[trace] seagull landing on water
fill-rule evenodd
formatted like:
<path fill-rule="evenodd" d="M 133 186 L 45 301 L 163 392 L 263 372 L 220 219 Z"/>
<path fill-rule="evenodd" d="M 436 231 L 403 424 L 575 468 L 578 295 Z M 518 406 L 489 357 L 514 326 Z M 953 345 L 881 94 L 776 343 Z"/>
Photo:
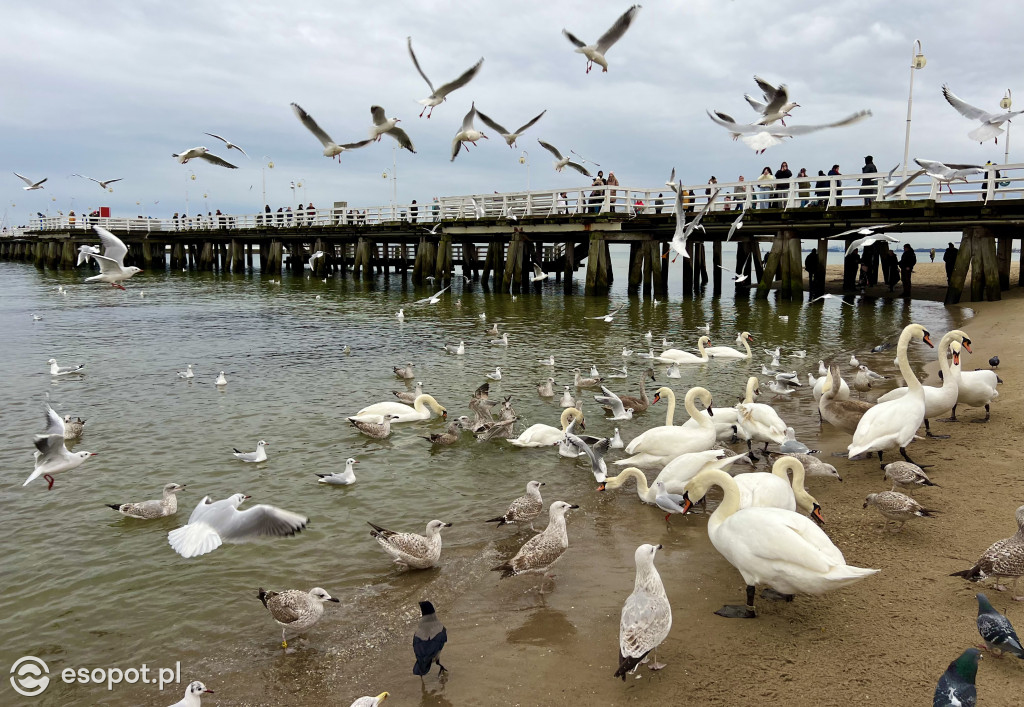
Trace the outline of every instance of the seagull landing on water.
<path fill-rule="evenodd" d="M 585 73 L 589 74 L 595 63 L 602 67 L 602 72 L 608 72 L 608 65 L 604 54 L 625 34 L 641 7 L 640 5 L 634 5 L 621 15 L 616 21 L 598 40 L 595 44 L 589 45 L 584 42 L 565 29 L 561 30 L 563 34 L 572 44 L 577 47 L 575 51 L 584 55 L 588 59 Z"/>
<path fill-rule="evenodd" d="M 231 142 L 227 139 L 219 135 L 207 132 L 205 134 L 214 138 L 224 143 L 227 150 L 236 149 L 248 158 L 250 158 L 245 151 L 239 146 Z"/>
<path fill-rule="evenodd" d="M 461 128 L 454 137 L 451 148 L 451 161 L 454 161 L 463 147 L 469 152 L 468 143 L 476 144 L 479 139 L 490 139 L 483 133 L 475 129 L 474 120 L 477 114 L 474 101 L 471 108 L 464 117 Z"/>
<path fill-rule="evenodd" d="M 384 108 L 378 105 L 373 105 L 370 109 L 374 125 L 371 129 L 371 139 L 379 141 L 382 135 L 386 134 L 396 140 L 401 148 L 406 149 L 415 154 L 416 151 L 412 142 L 407 133 L 401 128 L 397 127 L 398 118 L 387 118 Z"/>
<path fill-rule="evenodd" d="M 1005 131 L 1001 126 L 1004 122 L 1009 122 L 1013 117 L 1024 113 L 1024 111 L 1016 111 L 1000 113 L 991 113 L 971 105 L 958 98 L 945 84 L 941 87 L 943 95 L 947 102 L 966 118 L 980 122 L 979 126 L 966 135 L 971 139 L 982 143 L 991 138 L 998 144 L 998 135 Z"/>
<path fill-rule="evenodd" d="M 33 180 L 18 173 L 14 172 L 13 174 L 22 180 L 28 186 L 22 187 L 25 191 L 44 189 L 43 184 L 49 179 L 47 178 L 34 182 Z"/>
<path fill-rule="evenodd" d="M 263 440 L 259 440 L 256 451 L 252 452 L 242 452 L 236 448 L 232 451 L 234 456 L 244 462 L 253 463 L 257 463 L 267 461 L 268 457 L 265 448 L 268 444 Z"/>
<path fill-rule="evenodd" d="M 771 84 L 764 79 L 755 75 L 754 80 L 762 91 L 764 102 L 759 101 L 744 93 L 744 98 L 748 103 L 761 117 L 756 123 L 760 125 L 770 125 L 778 120 L 785 127 L 784 117 L 790 117 L 790 109 L 801 106 L 797 103 L 789 101 L 788 89 L 784 83 L 777 87 Z"/>
<path fill-rule="evenodd" d="M 510 131 L 503 127 L 481 112 L 477 111 L 476 115 L 480 118 L 483 123 L 496 132 L 504 139 L 510 148 L 516 147 L 516 139 L 541 119 L 546 112 L 546 109 L 515 131 Z"/>
<path fill-rule="evenodd" d="M 419 117 L 430 108 L 427 117 L 431 117 L 433 108 L 445 101 L 448 94 L 464 86 L 472 80 L 479 71 L 484 60 L 482 56 L 478 62 L 453 81 L 446 83 L 435 89 L 432 83 L 420 66 L 412 46 L 411 37 L 407 37 L 408 50 L 415 67 L 432 92 L 428 98 L 416 101 L 424 107 Z"/>
<path fill-rule="evenodd" d="M 309 519 L 298 514 L 265 504 L 259 504 L 239 512 L 238 507 L 251 497 L 240 493 L 218 501 L 212 501 L 208 495 L 202 499 L 191 514 L 188 524 L 169 532 L 168 541 L 172 548 L 184 558 L 196 557 L 213 551 L 225 543 L 244 543 L 267 537 L 284 537 L 293 536 L 305 528 Z"/>
<path fill-rule="evenodd" d="M 109 185 L 122 180 L 124 178 L 120 178 L 108 180 L 100 180 L 80 174 L 76 173 L 71 176 L 76 176 L 82 178 L 95 182 L 103 189 L 106 190 Z"/>
<path fill-rule="evenodd" d="M 538 139 L 538 143 L 555 157 L 556 161 L 554 164 L 555 172 L 561 172 L 567 166 L 576 170 L 587 177 L 593 176 L 585 167 L 573 161 L 568 157 L 563 157 L 559 150 L 549 143 Z"/>
<path fill-rule="evenodd" d="M 209 152 L 207 148 L 203 146 L 197 146 L 184 151 L 181 153 L 175 153 L 171 155 L 181 164 L 186 164 L 189 160 L 199 158 L 219 166 L 232 169 L 237 169 L 237 166 L 232 164 L 221 158 Z"/>
<path fill-rule="evenodd" d="M 313 118 L 296 103 L 290 103 L 293 111 L 306 128 L 317 138 L 324 147 L 323 156 L 332 158 L 337 157 L 340 163 L 340 156 L 343 151 L 364 147 L 374 141 L 370 139 L 352 143 L 338 144 L 317 124 Z"/>
<path fill-rule="evenodd" d="M 112 287 L 123 290 L 127 289 L 120 283 L 143 271 L 139 268 L 134 266 L 124 266 L 124 259 L 128 252 L 128 248 L 122 241 L 109 231 L 95 224 L 94 229 L 98 236 L 103 247 L 103 255 L 95 254 L 91 256 L 100 266 L 100 274 L 92 277 L 86 278 L 85 282 L 108 282 Z"/>
<path fill-rule="evenodd" d="M 84 451 L 72 453 L 65 447 L 65 425 L 62 419 L 47 405 L 45 414 L 46 428 L 43 433 L 34 435 L 34 444 L 36 448 L 34 470 L 22 486 L 27 485 L 41 475 L 48 483 L 48 490 L 52 489 L 54 482 L 53 474 L 75 469 L 96 453 Z"/>

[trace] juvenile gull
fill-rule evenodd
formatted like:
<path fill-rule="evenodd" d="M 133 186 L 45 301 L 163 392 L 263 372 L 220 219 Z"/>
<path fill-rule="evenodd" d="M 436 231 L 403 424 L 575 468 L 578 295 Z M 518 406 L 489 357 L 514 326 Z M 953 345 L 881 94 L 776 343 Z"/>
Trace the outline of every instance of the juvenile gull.
<path fill-rule="evenodd" d="M 176 493 L 185 489 L 187 486 L 174 483 L 168 483 L 163 487 L 161 500 L 150 500 L 136 503 L 108 504 L 109 507 L 126 516 L 138 519 L 150 519 L 174 515 L 177 511 L 177 502 Z"/>
<path fill-rule="evenodd" d="M 555 379 L 550 377 L 546 381 L 537 385 L 538 394 L 542 397 L 553 397 L 555 393 L 554 389 Z"/>
<path fill-rule="evenodd" d="M 560 407 L 565 408 L 570 408 L 574 407 L 576 403 L 571 392 L 571 386 L 565 385 L 562 397 L 560 401 Z"/>
<path fill-rule="evenodd" d="M 539 515 L 543 508 L 540 487 L 546 484 L 532 479 L 526 486 L 526 494 L 514 500 L 509 506 L 504 515 L 484 521 L 497 523 L 497 527 L 508 524 L 530 523 L 530 529 L 535 531 L 534 521 Z"/>
<path fill-rule="evenodd" d="M 281 592 L 267 591 L 260 587 L 258 591 L 258 597 L 278 625 L 282 626 L 282 648 L 288 649 L 287 635 L 289 631 L 295 636 L 300 635 L 313 626 L 321 619 L 324 611 L 324 602 L 339 603 L 339 599 L 331 597 L 323 588 L 315 587 L 307 592 L 293 589 Z"/>
<path fill-rule="evenodd" d="M 36 448 L 34 470 L 22 486 L 27 485 L 41 475 L 48 483 L 48 490 L 52 489 L 54 482 L 53 474 L 75 469 L 96 453 L 84 451 L 71 453 L 65 446 L 65 426 L 63 420 L 47 404 L 45 413 L 46 427 L 43 432 L 34 436 L 34 444 Z"/>
<path fill-rule="evenodd" d="M 885 471 L 884 477 L 893 483 L 893 492 L 897 487 L 910 488 L 917 486 L 938 486 L 928 476 L 921 467 L 915 464 L 901 460 L 889 463 L 884 467 Z"/>
<path fill-rule="evenodd" d="M 439 667 L 439 676 L 448 671 L 440 662 L 439 657 L 447 640 L 446 629 L 437 617 L 435 609 L 432 603 L 428 601 L 420 601 L 421 618 L 413 637 L 413 647 L 416 660 L 413 669 L 413 675 L 425 676 L 429 673 L 432 665 L 436 663 Z"/>
<path fill-rule="evenodd" d="M 430 108 L 427 117 L 431 117 L 433 108 L 445 101 L 448 94 L 464 86 L 474 78 L 480 69 L 484 60 L 483 58 L 454 80 L 435 88 L 420 66 L 412 46 L 411 37 L 407 37 L 408 50 L 415 67 L 430 89 L 432 94 L 427 98 L 416 102 L 424 106 L 420 116 Z"/>
<path fill-rule="evenodd" d="M 393 369 L 395 376 L 401 379 L 411 379 L 415 378 L 415 373 L 413 369 L 413 363 L 408 361 L 404 367 L 394 366 Z"/>
<path fill-rule="evenodd" d="M 392 391 L 393 393 L 400 402 L 407 404 L 412 404 L 417 397 L 424 394 L 423 389 L 423 383 L 419 381 L 415 384 L 413 392 L 401 391 Z"/>
<path fill-rule="evenodd" d="M 86 421 L 79 417 L 75 420 L 72 420 L 70 415 L 66 415 L 63 419 L 65 425 L 64 440 L 77 440 L 81 438 L 84 432 L 84 426 Z"/>
<path fill-rule="evenodd" d="M 237 166 L 232 164 L 221 158 L 209 152 L 207 148 L 203 146 L 198 146 L 171 155 L 181 164 L 186 164 L 189 160 L 199 158 L 216 165 L 231 169 L 237 169 Z"/>
<path fill-rule="evenodd" d="M 907 521 L 914 517 L 931 517 L 938 512 L 922 506 L 912 498 L 901 493 L 893 491 L 885 491 L 885 492 L 869 494 L 864 502 L 863 507 L 867 508 L 870 504 L 876 506 L 886 521 L 883 525 L 883 531 L 889 520 L 900 523 L 892 532 L 899 532 Z"/>
<path fill-rule="evenodd" d="M 370 534 L 401 568 L 425 569 L 435 566 L 439 559 L 442 547 L 441 529 L 453 525 L 439 520 L 432 520 L 426 526 L 426 537 L 413 533 L 401 533 L 389 530 L 368 522 L 372 529 Z"/>
<path fill-rule="evenodd" d="M 108 282 L 114 287 L 122 290 L 126 289 L 120 283 L 143 271 L 139 268 L 134 266 L 124 266 L 124 259 L 128 252 L 128 248 L 122 241 L 109 231 L 95 224 L 93 227 L 101 242 L 103 249 L 103 255 L 95 254 L 91 257 L 100 265 L 100 274 L 92 277 L 86 278 L 85 282 Z"/>
<path fill-rule="evenodd" d="M 207 689 L 205 685 L 199 681 L 193 681 L 186 688 L 183 699 L 170 706 L 171 707 L 201 707 L 201 698 L 203 694 L 214 694 L 214 691 Z"/>
<path fill-rule="evenodd" d="M 1012 625 L 1007 617 L 996 610 L 982 592 L 975 596 L 979 604 L 977 619 L 977 625 L 979 632 L 985 643 L 986 647 L 999 657 L 1004 651 L 1024 660 L 1024 649 Z"/>
<path fill-rule="evenodd" d="M 79 373 L 84 369 L 84 364 L 70 367 L 59 367 L 55 358 L 52 358 L 47 361 L 50 367 L 50 374 L 53 376 L 60 376 Z"/>
<path fill-rule="evenodd" d="M 549 523 L 545 529 L 527 541 L 512 559 L 492 569 L 501 572 L 502 578 L 525 574 L 543 574 L 546 580 L 552 577 L 548 572 L 551 567 L 564 553 L 569 546 L 564 517 L 568 509 L 578 509 L 579 506 L 560 501 L 556 501 L 549 506 Z M 541 593 L 545 593 L 542 580 Z"/>
<path fill-rule="evenodd" d="M 513 132 L 508 130 L 478 110 L 476 114 L 481 120 L 485 124 L 500 135 L 506 142 L 510 148 L 516 147 L 516 139 L 536 123 L 547 112 L 545 110 Z"/>
<path fill-rule="evenodd" d="M 391 425 L 392 421 L 398 419 L 399 415 L 382 415 L 382 422 L 372 422 L 360 420 L 352 417 L 347 418 L 351 424 L 364 434 L 372 438 L 379 439 L 384 439 L 390 436 L 391 432 Z"/>
<path fill-rule="evenodd" d="M 242 452 L 236 448 L 232 451 L 234 456 L 244 462 L 253 463 L 265 462 L 268 458 L 265 448 L 268 444 L 263 440 L 259 440 L 257 444 L 257 449 L 253 452 Z"/>
<path fill-rule="evenodd" d="M 1015 594 L 1020 577 L 1024 574 L 1024 505 L 1017 508 L 1015 514 L 1018 530 L 1013 536 L 996 541 L 988 548 L 971 568 L 950 574 L 953 576 L 959 576 L 974 582 L 982 580 L 990 576 L 998 578 L 1013 578 L 1013 589 Z M 1024 596 L 1012 596 L 1015 601 L 1024 601 Z M 994 587 L 1000 591 L 1005 591 L 1006 587 L 998 584 Z"/>
<path fill-rule="evenodd" d="M 290 103 L 293 111 L 306 128 L 317 138 L 324 148 L 323 157 L 337 157 L 340 163 L 340 155 L 344 151 L 363 147 L 371 143 L 373 139 L 368 139 L 356 142 L 340 144 L 335 142 L 315 121 L 311 116 L 296 103 Z"/>
<path fill-rule="evenodd" d="M 363 696 L 355 700 L 349 707 L 377 707 L 389 697 L 389 693 L 385 691 L 376 696 Z"/>
<path fill-rule="evenodd" d="M 471 422 L 467 416 L 460 416 L 448 426 L 445 432 L 441 433 L 435 433 L 422 437 L 433 444 L 445 446 L 453 444 L 459 441 L 462 431 Z"/>
<path fill-rule="evenodd" d="M 577 47 L 575 51 L 584 55 L 588 59 L 585 73 L 589 73 L 595 63 L 602 67 L 602 72 L 608 72 L 608 65 L 604 55 L 625 34 L 641 7 L 640 5 L 633 5 L 623 14 L 615 22 L 594 44 L 589 45 L 563 28 L 562 33 L 571 43 Z"/>
<path fill-rule="evenodd" d="M 354 464 L 360 463 L 356 459 L 350 458 L 346 460 L 346 466 L 344 470 L 340 472 L 335 472 L 328 474 L 317 473 L 319 483 L 331 485 L 350 485 L 356 482 L 356 478 L 354 472 Z"/>
<path fill-rule="evenodd" d="M 672 611 L 660 575 L 654 565 L 654 559 L 657 551 L 662 549 L 662 545 L 642 544 L 635 550 L 636 575 L 634 589 L 624 604 L 620 619 L 619 646 L 619 666 L 614 676 L 626 681 L 626 674 L 635 672 L 651 651 L 656 649 L 668 635 L 672 624 Z M 665 667 L 655 660 L 650 669 L 657 670 Z"/>
<path fill-rule="evenodd" d="M 220 547 L 222 543 L 247 543 L 263 537 L 284 537 L 293 536 L 305 528 L 309 521 L 307 517 L 266 504 L 258 504 L 240 512 L 237 507 L 252 497 L 239 493 L 215 502 L 209 496 L 205 496 L 194 509 L 186 525 L 171 531 L 168 535 L 168 541 L 172 548 L 185 559 L 207 554 Z"/>

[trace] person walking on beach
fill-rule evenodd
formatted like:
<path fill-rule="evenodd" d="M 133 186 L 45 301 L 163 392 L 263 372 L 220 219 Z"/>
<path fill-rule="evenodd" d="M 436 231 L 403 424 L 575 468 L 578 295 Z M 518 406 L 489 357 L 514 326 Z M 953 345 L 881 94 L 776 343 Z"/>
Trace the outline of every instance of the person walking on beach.
<path fill-rule="evenodd" d="M 875 187 L 877 183 L 877 179 L 864 177 L 862 183 L 860 193 L 864 198 L 864 205 L 869 206 L 874 200 Z M 865 157 L 865 163 L 861 171 L 866 174 L 878 172 L 877 168 L 873 162 L 873 157 L 869 155 Z"/>
<path fill-rule="evenodd" d="M 841 188 L 842 183 L 841 180 L 836 180 L 835 183 L 837 197 L 836 202 L 837 207 L 841 206 L 842 200 L 840 197 L 842 193 Z M 828 173 L 829 176 L 840 176 L 839 166 L 838 164 L 834 164 Z"/>
<path fill-rule="evenodd" d="M 613 171 L 609 171 L 609 174 L 605 184 L 610 187 L 619 186 L 619 182 L 616 177 Z M 609 193 L 609 211 L 614 212 L 615 208 L 616 191 L 613 188 Z"/>
<path fill-rule="evenodd" d="M 816 248 L 812 248 L 804 262 L 804 268 L 808 274 L 808 288 L 811 293 L 816 293 L 816 282 L 819 264 L 819 259 Z"/>
<path fill-rule="evenodd" d="M 758 178 L 758 188 L 760 205 L 757 207 L 762 209 L 769 208 L 769 194 L 773 188 L 770 183 L 774 178 L 770 166 L 765 166 Z"/>
<path fill-rule="evenodd" d="M 949 242 L 947 247 L 944 252 L 943 259 L 945 266 L 947 281 L 947 285 L 951 279 L 955 266 L 958 255 L 958 250 L 951 241 Z"/>
<path fill-rule="evenodd" d="M 912 247 L 908 242 L 903 248 L 903 254 L 899 261 L 900 272 L 903 280 L 903 297 L 909 299 L 911 296 L 913 270 L 917 263 L 917 259 Z"/>
<path fill-rule="evenodd" d="M 936 250 L 933 246 L 933 248 L 931 248 L 929 253 L 930 257 L 930 262 L 934 263 L 936 254 Z"/>

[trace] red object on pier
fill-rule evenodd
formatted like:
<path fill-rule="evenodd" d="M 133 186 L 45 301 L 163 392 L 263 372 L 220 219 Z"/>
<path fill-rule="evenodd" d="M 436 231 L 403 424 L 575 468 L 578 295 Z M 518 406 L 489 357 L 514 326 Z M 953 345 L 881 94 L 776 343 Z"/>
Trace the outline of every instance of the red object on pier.
<path fill-rule="evenodd" d="M 110 206 L 101 206 L 99 209 L 100 213 L 100 217 L 105 218 L 110 218 Z"/>

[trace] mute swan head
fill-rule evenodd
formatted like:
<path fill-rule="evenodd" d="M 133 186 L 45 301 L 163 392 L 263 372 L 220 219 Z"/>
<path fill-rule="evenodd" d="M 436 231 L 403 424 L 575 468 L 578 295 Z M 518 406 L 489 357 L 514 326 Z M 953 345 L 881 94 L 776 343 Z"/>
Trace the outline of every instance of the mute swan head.
<path fill-rule="evenodd" d="M 580 430 L 586 430 L 584 416 L 582 411 L 574 407 L 570 407 L 563 410 L 560 418 L 560 422 L 563 430 L 567 428 L 571 421 L 574 420 L 578 425 Z"/>
<path fill-rule="evenodd" d="M 674 401 L 675 397 L 674 391 L 672 389 L 663 386 L 657 389 L 653 399 L 652 404 L 659 402 L 662 397 L 667 397 L 670 401 Z"/>
<path fill-rule="evenodd" d="M 745 341 L 749 343 L 753 343 L 754 339 L 750 333 L 746 331 L 741 332 L 738 338 L 738 343 Z"/>
<path fill-rule="evenodd" d="M 684 403 L 687 408 L 695 407 L 694 403 L 697 399 L 704 405 L 705 411 L 708 415 L 713 417 L 712 394 L 706 389 L 702 387 L 693 387 L 687 392 Z"/>
<path fill-rule="evenodd" d="M 428 394 L 421 394 L 416 397 L 413 403 L 413 407 L 420 410 L 424 404 L 431 409 L 431 410 L 445 419 L 447 418 L 447 412 L 445 408 L 438 403 L 434 397 Z"/>

